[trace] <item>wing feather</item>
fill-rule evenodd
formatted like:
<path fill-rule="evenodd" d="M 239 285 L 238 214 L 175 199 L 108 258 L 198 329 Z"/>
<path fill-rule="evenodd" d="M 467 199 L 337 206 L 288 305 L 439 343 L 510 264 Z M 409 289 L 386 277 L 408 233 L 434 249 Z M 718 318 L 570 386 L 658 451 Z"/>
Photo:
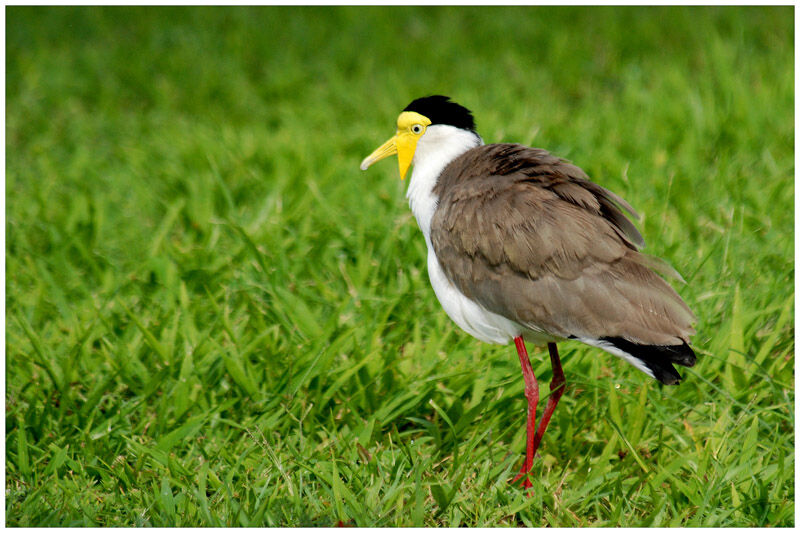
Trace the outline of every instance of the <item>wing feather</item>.
<path fill-rule="evenodd" d="M 545 151 L 516 145 L 488 145 L 471 150 L 450 164 L 443 172 L 434 191 L 440 199 L 431 224 L 432 245 L 447 277 L 466 295 L 491 310 L 531 328 L 564 337 L 620 337 L 637 343 L 672 344 L 688 341 L 694 316 L 672 287 L 650 269 L 664 264 L 637 251 L 645 242 L 622 209 L 638 217 L 632 207 L 620 197 L 589 181 L 581 169 Z"/>

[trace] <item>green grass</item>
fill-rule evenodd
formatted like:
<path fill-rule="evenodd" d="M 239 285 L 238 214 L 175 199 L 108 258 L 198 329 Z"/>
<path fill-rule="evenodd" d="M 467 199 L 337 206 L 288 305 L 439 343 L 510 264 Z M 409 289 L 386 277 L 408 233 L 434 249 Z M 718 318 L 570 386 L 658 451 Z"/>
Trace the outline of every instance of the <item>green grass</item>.
<path fill-rule="evenodd" d="M 7 525 L 200 526 L 331 526 L 339 522 L 361 526 L 794 526 L 794 109 L 793 8 L 392 8 L 130 9 L 8 8 L 6 12 L 6 521 Z M 694 344 L 700 358 L 679 387 L 664 388 L 610 354 L 567 342 L 561 348 L 568 385 L 534 466 L 534 497 L 508 485 L 523 457 L 525 436 L 523 382 L 513 347 L 484 345 L 457 329 L 440 308 L 426 278 L 424 242 L 409 211 L 393 161 L 359 172 L 360 160 L 393 133 L 396 115 L 413 97 L 442 92 L 473 109 L 485 140 L 530 143 L 573 160 L 645 214 L 640 226 L 650 253 L 667 258 L 689 282 L 677 288 L 699 317 Z M 542 384 L 551 378 L 548 358 L 537 350 L 531 359 Z"/>

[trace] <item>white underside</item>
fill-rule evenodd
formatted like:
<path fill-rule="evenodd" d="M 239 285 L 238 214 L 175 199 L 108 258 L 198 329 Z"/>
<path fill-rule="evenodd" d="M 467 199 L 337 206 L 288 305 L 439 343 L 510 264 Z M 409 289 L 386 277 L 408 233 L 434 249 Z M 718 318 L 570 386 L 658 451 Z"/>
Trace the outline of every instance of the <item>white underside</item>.
<path fill-rule="evenodd" d="M 523 328 L 518 324 L 504 317 L 489 311 L 465 296 L 449 281 L 443 271 L 433 250 L 429 247 L 427 264 L 431 284 L 440 303 L 450 318 L 462 329 L 471 335 L 485 342 L 499 344 L 505 344 L 522 333 Z"/>
<path fill-rule="evenodd" d="M 450 318 L 462 329 L 474 337 L 484 342 L 496 344 L 507 344 L 516 337 L 522 335 L 529 342 L 535 345 L 540 345 L 558 340 L 552 336 L 525 327 L 496 313 L 491 312 L 476 302 L 466 297 L 445 275 L 433 250 L 429 247 L 427 264 L 431 284 L 440 303 Z"/>
<path fill-rule="evenodd" d="M 600 348 L 608 352 L 621 358 L 631 364 L 651 377 L 655 377 L 652 371 L 647 367 L 643 361 L 623 351 L 606 341 L 587 338 L 578 338 L 576 339 L 586 344 Z"/>

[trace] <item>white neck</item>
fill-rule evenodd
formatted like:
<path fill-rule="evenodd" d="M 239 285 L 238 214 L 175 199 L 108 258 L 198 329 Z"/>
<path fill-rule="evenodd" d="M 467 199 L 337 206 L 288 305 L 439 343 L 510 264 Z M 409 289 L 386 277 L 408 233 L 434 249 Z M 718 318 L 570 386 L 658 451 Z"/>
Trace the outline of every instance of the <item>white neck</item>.
<path fill-rule="evenodd" d="M 427 128 L 417 144 L 413 161 L 414 168 L 406 194 L 412 211 L 425 238 L 428 249 L 432 249 L 430 234 L 431 220 L 438 204 L 438 198 L 434 195 L 433 190 L 441 173 L 447 165 L 457 157 L 472 148 L 482 145 L 483 141 L 477 133 L 446 125 L 432 125 Z"/>

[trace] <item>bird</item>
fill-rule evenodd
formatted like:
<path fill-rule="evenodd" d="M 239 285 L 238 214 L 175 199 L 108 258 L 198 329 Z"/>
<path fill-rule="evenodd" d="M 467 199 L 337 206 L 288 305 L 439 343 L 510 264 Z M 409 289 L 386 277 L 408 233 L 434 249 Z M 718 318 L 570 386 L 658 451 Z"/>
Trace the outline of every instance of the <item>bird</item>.
<path fill-rule="evenodd" d="M 690 343 L 696 317 L 665 278 L 683 279 L 666 261 L 640 252 L 645 240 L 629 217 L 641 218 L 626 200 L 592 181 L 581 168 L 543 149 L 508 143 L 484 144 L 470 110 L 441 94 L 414 99 L 398 116 L 396 134 L 361 161 L 361 171 L 389 156 L 396 155 L 402 181 L 414 165 L 405 196 L 427 244 L 427 271 L 435 295 L 448 316 L 464 331 L 483 342 L 502 345 L 514 343 L 522 370 L 527 408 L 525 460 L 513 483 L 520 481 L 523 489 L 530 489 L 534 458 L 566 383 L 556 343 L 575 340 L 617 356 L 664 385 L 678 384 L 682 378 L 673 365 L 692 367 L 697 360 Z M 525 343 L 548 348 L 553 373 L 549 396 L 537 426 L 536 419 L 539 390 Z"/>

